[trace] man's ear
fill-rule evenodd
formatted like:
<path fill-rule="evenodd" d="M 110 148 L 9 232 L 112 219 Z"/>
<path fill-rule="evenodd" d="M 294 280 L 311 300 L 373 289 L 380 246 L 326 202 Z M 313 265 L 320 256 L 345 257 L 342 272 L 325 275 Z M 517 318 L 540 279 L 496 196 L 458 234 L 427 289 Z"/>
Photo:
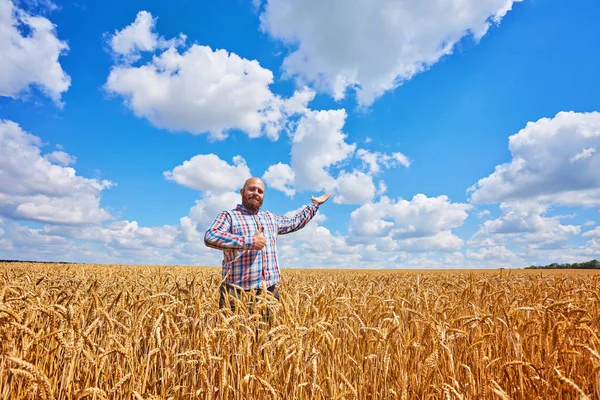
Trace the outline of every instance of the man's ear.
<path fill-rule="evenodd" d="M 243 197 L 243 193 L 244 189 L 243 188 L 239 190 L 241 191 L 239 192 L 242 197 Z"/>

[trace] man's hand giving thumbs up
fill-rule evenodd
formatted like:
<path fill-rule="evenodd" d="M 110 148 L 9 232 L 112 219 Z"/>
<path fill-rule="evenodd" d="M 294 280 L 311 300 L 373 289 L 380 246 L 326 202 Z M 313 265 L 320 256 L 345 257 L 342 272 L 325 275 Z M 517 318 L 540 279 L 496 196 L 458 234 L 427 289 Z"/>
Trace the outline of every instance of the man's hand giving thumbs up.
<path fill-rule="evenodd" d="M 262 250 L 265 245 L 267 240 L 263 235 L 264 230 L 264 226 L 261 226 L 258 232 L 255 233 L 252 237 L 252 244 L 251 249 L 254 250 Z"/>

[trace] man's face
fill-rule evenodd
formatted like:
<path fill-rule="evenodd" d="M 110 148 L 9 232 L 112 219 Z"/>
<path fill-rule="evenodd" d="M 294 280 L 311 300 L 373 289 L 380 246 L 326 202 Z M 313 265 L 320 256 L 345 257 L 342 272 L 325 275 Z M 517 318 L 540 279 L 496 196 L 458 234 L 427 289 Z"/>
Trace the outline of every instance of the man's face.
<path fill-rule="evenodd" d="M 258 211 L 262 205 L 264 197 L 264 184 L 259 180 L 249 180 L 241 191 L 242 201 L 242 205 L 248 209 L 252 211 Z"/>

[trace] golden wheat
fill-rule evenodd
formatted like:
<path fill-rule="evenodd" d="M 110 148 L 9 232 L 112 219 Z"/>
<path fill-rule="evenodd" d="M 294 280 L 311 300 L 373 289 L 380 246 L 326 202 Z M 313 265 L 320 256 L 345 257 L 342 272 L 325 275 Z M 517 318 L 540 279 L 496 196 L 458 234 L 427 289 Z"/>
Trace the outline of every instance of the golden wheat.
<path fill-rule="evenodd" d="M 154 267 L 0 263 L 0 399 L 15 400 L 38 398 L 57 399 L 387 399 L 439 398 L 460 399 L 565 399 L 600 398 L 600 274 L 594 271 L 437 271 L 284 270 L 279 304 L 267 295 L 258 297 L 251 315 L 246 301 L 237 301 L 238 311 L 218 310 L 219 269 L 202 267 Z M 269 323 L 261 316 L 267 304 L 272 308 L 273 320 Z"/>

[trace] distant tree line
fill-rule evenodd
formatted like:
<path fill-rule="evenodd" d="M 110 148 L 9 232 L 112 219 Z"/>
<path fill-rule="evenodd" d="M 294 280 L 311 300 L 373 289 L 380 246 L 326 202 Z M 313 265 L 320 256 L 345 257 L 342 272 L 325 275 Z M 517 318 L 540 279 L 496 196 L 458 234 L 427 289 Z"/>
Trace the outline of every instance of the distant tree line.
<path fill-rule="evenodd" d="M 524 269 L 600 269 L 600 262 L 594 259 L 586 262 L 578 263 L 566 263 L 562 264 L 554 263 L 544 266 L 529 266 Z"/>
<path fill-rule="evenodd" d="M 71 262 L 61 262 L 55 261 L 57 262 L 51 261 L 42 261 L 22 260 L 8 260 L 0 259 L 1 264 L 2 263 L 38 263 L 57 264 L 75 264 Z"/>

